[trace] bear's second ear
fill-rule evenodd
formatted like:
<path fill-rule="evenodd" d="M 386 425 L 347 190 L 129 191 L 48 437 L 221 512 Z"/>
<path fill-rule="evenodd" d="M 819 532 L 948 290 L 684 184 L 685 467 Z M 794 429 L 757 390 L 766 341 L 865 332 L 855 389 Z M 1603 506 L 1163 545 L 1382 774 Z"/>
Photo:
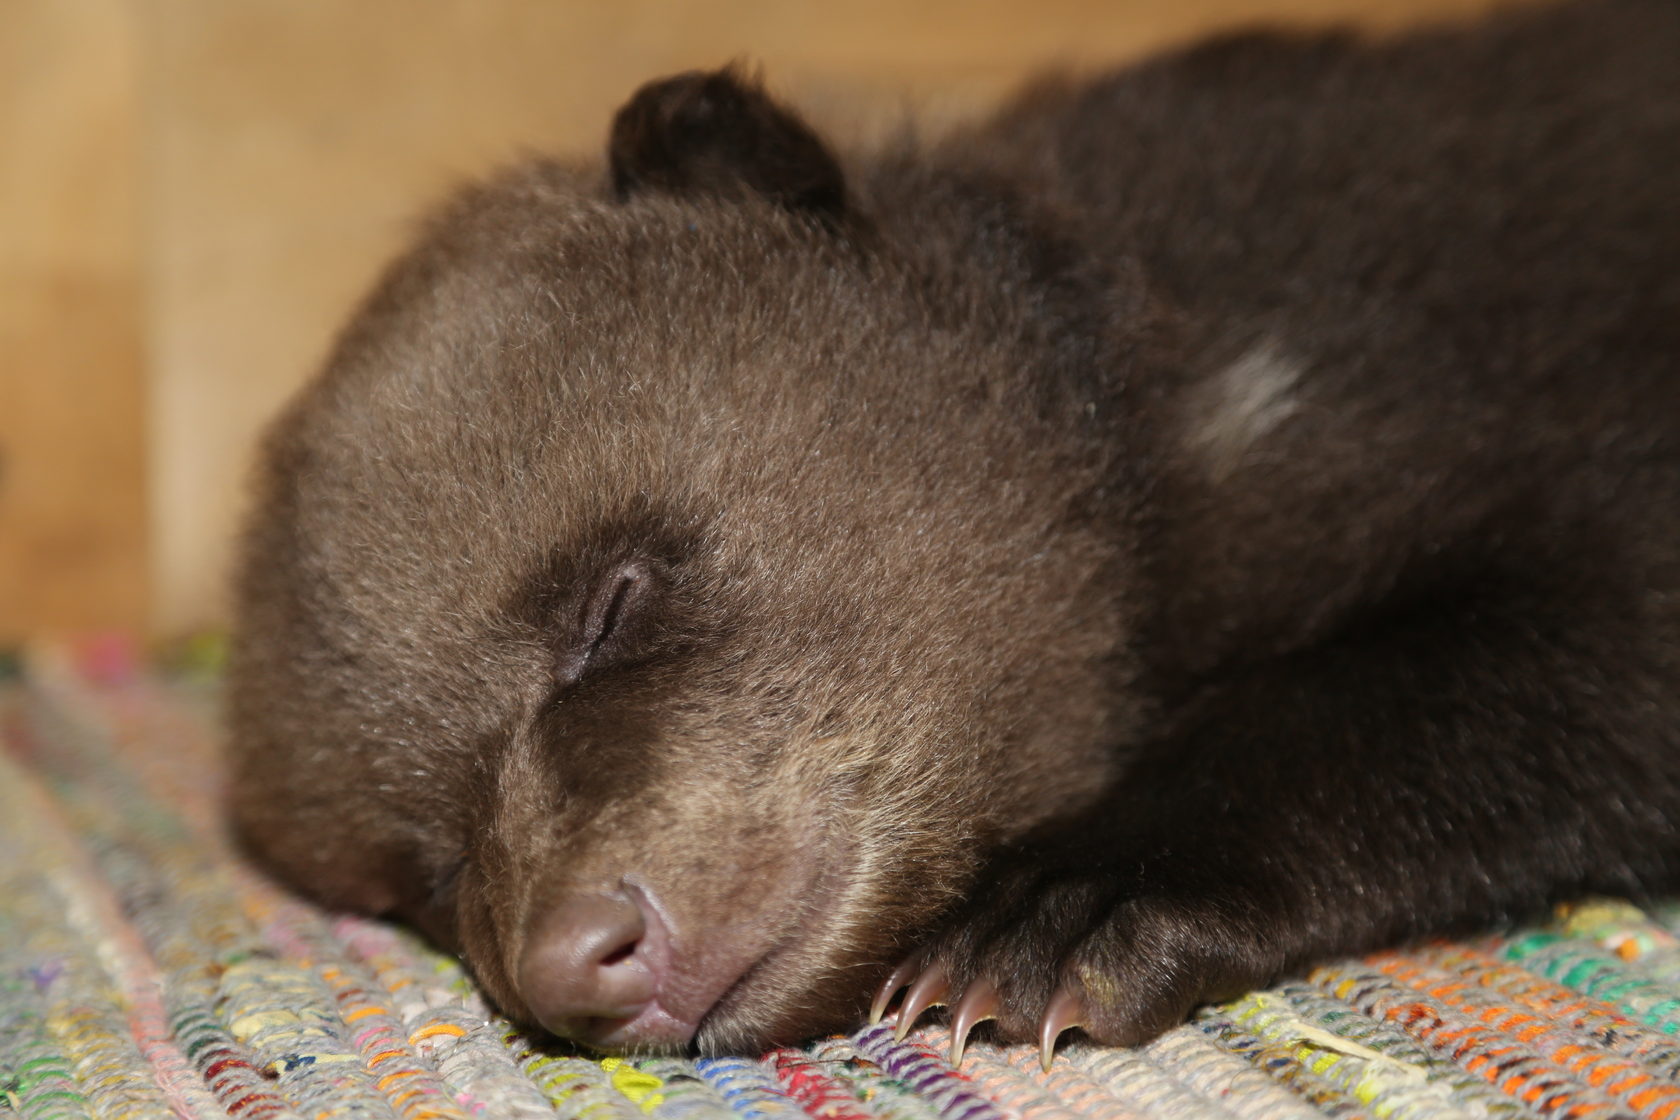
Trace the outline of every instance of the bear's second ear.
<path fill-rule="evenodd" d="M 759 84 L 731 68 L 713 72 L 690 72 L 644 85 L 617 114 L 610 133 L 609 158 L 613 189 L 621 200 L 646 190 L 728 196 L 755 192 L 793 211 L 807 212 L 825 221 L 838 220 L 845 208 L 845 180 L 836 159 L 809 126 L 792 111 L 775 103 Z"/>

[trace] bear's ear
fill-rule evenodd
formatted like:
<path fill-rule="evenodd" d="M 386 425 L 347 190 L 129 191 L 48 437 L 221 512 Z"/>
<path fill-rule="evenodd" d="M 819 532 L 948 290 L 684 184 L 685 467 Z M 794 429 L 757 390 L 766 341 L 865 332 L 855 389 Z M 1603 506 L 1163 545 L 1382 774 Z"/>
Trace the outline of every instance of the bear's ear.
<path fill-rule="evenodd" d="M 692 71 L 644 85 L 617 114 L 610 133 L 609 158 L 613 190 L 621 201 L 643 191 L 734 196 L 755 192 L 793 211 L 806 212 L 827 222 L 839 219 L 845 208 L 845 179 L 835 158 L 810 127 L 792 111 L 777 104 L 758 83 L 732 67 L 713 72 Z"/>

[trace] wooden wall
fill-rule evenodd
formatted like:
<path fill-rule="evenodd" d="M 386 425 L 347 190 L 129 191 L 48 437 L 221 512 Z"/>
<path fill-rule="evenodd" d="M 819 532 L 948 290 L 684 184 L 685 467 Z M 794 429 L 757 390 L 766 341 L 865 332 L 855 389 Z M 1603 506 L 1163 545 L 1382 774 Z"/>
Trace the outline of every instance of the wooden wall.
<path fill-rule="evenodd" d="M 150 588 L 147 548 L 142 252 L 139 204 L 141 127 L 134 14 L 125 0 L 0 0 L 0 641 L 47 627 L 137 626 L 147 620 Z"/>
<path fill-rule="evenodd" d="M 1044 62 L 1097 65 L 1218 27 L 1264 18 L 1313 22 L 1352 19 L 1383 27 L 1491 6 L 1496 0 L 867 0 L 843 4 L 783 0 L 0 0 L 0 641 L 46 630 L 122 627 L 169 633 L 218 622 L 223 613 L 222 574 L 250 444 L 259 425 L 320 358 L 343 311 L 402 239 L 412 217 L 451 182 L 528 147 L 593 152 L 613 109 L 646 77 L 741 58 L 762 62 L 772 83 L 838 134 L 863 132 L 913 105 L 936 115 L 982 106 Z"/>

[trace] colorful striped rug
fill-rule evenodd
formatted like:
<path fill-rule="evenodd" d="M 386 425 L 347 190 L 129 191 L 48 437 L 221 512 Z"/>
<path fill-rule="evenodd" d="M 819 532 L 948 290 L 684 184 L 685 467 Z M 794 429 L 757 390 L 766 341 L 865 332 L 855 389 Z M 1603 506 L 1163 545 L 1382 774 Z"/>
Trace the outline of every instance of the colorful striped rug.
<path fill-rule="evenodd" d="M 886 1026 L 763 1055 L 627 1061 L 586 1057 L 516 1031 L 488 1010 L 455 962 L 387 924 L 325 913 L 277 889 L 233 854 L 219 828 L 214 683 L 137 673 L 124 658 L 59 654 L 36 657 L 0 687 L 0 1115 L 43 1117 L 464 1118 L 468 1117 L 771 1118 L 1215 1117 L 1219 1118 L 1617 1116 L 1680 1116 L 1680 908 L 1647 913 L 1615 902 L 1577 906 L 1546 928 L 1341 962 L 1203 1014 L 1138 1051 L 1066 1044 L 1046 1076 L 1033 1050 L 974 1043 L 960 1071 L 945 1063 L 946 1032 L 930 1025 L 897 1044 Z"/>

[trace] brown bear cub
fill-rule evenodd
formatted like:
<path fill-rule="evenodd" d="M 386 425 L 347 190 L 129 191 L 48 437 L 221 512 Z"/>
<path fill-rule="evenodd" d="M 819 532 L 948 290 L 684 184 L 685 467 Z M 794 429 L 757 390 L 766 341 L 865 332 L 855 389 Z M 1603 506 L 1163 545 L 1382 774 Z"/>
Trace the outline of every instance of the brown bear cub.
<path fill-rule="evenodd" d="M 287 879 L 331 904 L 402 915 L 459 952 L 508 1016 L 621 1052 L 755 1047 L 854 1025 L 907 985 L 900 1022 L 947 1002 L 959 1042 L 986 1017 L 1000 1038 L 1053 1040 L 1071 1025 L 1109 1044 L 1144 1041 L 1190 1012 L 1322 958 L 1529 916 L 1584 892 L 1650 894 L 1680 887 L 1680 12 L 1674 0 L 1604 0 L 1374 43 L 1341 34 L 1232 36 L 1101 78 L 1041 84 L 988 121 L 937 140 L 841 152 L 738 72 L 694 73 L 645 86 L 617 116 L 604 168 L 533 160 L 458 195 L 387 275 L 345 331 L 329 364 L 270 430 L 238 575 L 239 622 L 230 693 L 237 821 L 251 846 Z"/>

